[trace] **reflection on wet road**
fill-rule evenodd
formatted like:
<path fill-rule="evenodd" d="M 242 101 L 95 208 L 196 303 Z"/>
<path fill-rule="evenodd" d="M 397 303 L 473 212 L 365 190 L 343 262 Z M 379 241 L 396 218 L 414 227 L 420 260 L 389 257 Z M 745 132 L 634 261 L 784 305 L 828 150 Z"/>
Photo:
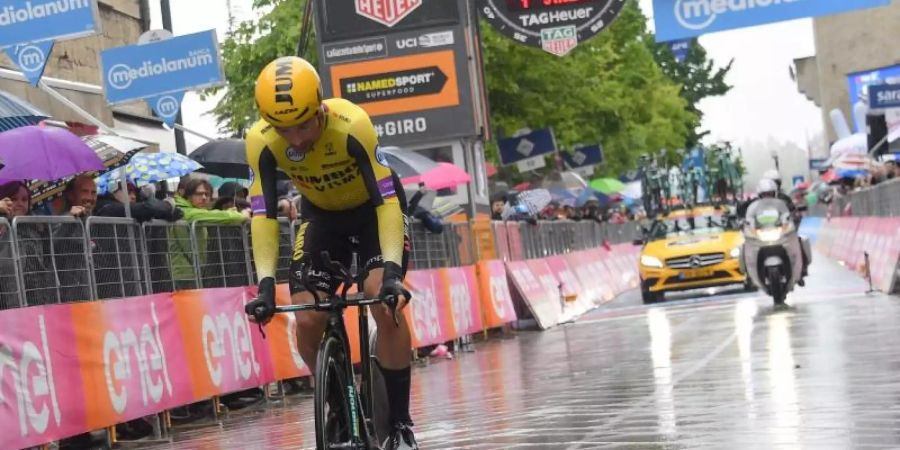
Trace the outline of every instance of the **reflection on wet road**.
<path fill-rule="evenodd" d="M 419 442 L 426 449 L 458 448 L 475 449 L 536 448 L 900 448 L 900 299 L 881 295 L 864 296 L 865 286 L 856 276 L 820 258 L 807 287 L 790 296 L 791 310 L 773 313 L 770 301 L 761 295 L 730 292 L 710 296 L 694 293 L 674 295 L 669 302 L 646 308 L 634 292 L 572 324 L 546 332 L 520 332 L 514 339 L 494 339 L 478 345 L 476 352 L 457 355 L 457 359 L 437 361 L 415 371 L 413 410 Z M 222 426 L 177 433 L 175 443 L 155 448 L 313 448 L 312 402 L 306 399 L 263 412 L 232 416 Z"/>

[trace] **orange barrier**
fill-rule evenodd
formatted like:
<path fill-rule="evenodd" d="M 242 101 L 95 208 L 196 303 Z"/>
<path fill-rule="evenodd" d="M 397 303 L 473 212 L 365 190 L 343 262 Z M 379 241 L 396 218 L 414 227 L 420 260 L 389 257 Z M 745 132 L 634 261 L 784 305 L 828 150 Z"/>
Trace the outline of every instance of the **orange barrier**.
<path fill-rule="evenodd" d="M 246 318 L 242 307 L 256 295 L 255 286 L 187 291 L 113 300 L 0 310 L 0 448 L 31 447 L 216 396 L 310 373 L 297 348 L 296 319 L 292 314 L 277 315 L 265 329 L 265 339 Z M 612 251 L 588 250 L 550 258 L 516 262 L 482 261 L 475 266 L 409 272 L 407 281 L 415 299 L 404 312 L 410 324 L 415 348 L 438 344 L 517 320 L 510 290 L 510 280 L 528 304 L 542 330 L 571 319 L 628 288 L 636 270 L 637 247 L 621 246 Z M 355 360 L 359 361 L 357 309 L 348 309 L 345 317 Z M 290 304 L 287 285 L 277 287 L 277 303 Z"/>

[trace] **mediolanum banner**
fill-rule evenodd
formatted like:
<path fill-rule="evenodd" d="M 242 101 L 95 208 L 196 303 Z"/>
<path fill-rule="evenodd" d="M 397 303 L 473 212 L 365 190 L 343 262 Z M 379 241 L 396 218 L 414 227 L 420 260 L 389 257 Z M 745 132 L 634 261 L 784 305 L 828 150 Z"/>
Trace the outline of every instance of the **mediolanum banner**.
<path fill-rule="evenodd" d="M 890 4 L 890 0 L 653 0 L 653 13 L 655 20 L 657 42 L 664 42 L 698 36 L 702 34 L 801 18 L 829 15 Z"/>

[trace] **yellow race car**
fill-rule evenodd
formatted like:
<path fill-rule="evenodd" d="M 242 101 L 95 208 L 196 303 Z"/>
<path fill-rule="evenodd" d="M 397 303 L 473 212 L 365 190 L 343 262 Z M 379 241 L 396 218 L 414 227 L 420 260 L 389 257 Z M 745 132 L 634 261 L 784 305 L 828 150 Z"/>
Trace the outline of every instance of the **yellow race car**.
<path fill-rule="evenodd" d="M 676 210 L 655 220 L 646 234 L 646 239 L 635 243 L 643 245 L 639 265 L 643 303 L 653 303 L 664 299 L 664 292 L 688 290 L 737 284 L 744 284 L 745 288 L 750 289 L 747 278 L 741 269 L 740 254 L 744 239 L 739 229 L 729 218 L 727 211 L 713 207 L 695 207 L 697 208 Z"/>

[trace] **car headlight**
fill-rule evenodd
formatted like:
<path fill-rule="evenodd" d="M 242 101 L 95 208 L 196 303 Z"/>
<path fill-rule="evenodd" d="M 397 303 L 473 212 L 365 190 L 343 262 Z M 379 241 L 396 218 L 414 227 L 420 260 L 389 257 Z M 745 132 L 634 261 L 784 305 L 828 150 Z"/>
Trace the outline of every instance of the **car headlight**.
<path fill-rule="evenodd" d="M 642 255 L 640 261 L 643 266 L 655 268 L 662 268 L 663 266 L 662 261 L 655 257 L 646 255 Z"/>
<path fill-rule="evenodd" d="M 779 228 L 771 228 L 769 229 L 761 229 L 757 230 L 757 236 L 761 241 L 766 242 L 774 242 L 779 240 L 782 236 L 782 230 Z"/>
<path fill-rule="evenodd" d="M 741 254 L 741 247 L 734 247 L 730 252 L 730 256 L 733 258 L 739 258 Z"/>

